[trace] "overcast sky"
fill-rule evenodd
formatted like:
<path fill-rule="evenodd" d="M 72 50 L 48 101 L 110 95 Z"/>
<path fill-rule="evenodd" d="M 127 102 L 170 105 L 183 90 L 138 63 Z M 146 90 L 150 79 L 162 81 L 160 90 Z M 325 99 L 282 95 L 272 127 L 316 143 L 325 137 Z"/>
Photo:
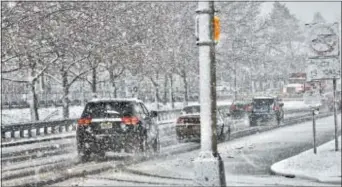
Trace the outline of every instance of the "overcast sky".
<path fill-rule="evenodd" d="M 337 19 L 341 17 L 341 2 L 281 2 L 282 4 L 286 4 L 292 14 L 293 14 L 300 20 L 306 23 L 311 22 L 313 18 L 314 13 L 316 12 L 320 12 L 327 22 L 334 22 L 338 21 Z M 265 15 L 271 11 L 273 6 L 273 2 L 264 2 L 262 7 L 262 11 Z"/>

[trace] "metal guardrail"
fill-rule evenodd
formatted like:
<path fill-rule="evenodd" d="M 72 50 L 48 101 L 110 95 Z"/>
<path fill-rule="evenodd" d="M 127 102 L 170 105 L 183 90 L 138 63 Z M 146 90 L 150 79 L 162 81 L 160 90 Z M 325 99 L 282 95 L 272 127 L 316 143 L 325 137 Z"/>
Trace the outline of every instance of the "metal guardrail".
<path fill-rule="evenodd" d="M 76 130 L 76 124 L 77 119 L 62 119 L 64 120 L 43 121 L 23 123 L 4 125 L 1 126 L 1 136 L 2 140 L 6 140 L 6 133 L 10 132 L 10 138 L 16 138 L 15 135 L 16 132 L 19 132 L 19 138 L 25 138 L 25 132 L 26 130 L 29 138 L 33 137 L 33 131 L 35 131 L 35 136 L 41 136 L 51 134 L 55 134 L 59 133 L 72 131 Z M 182 109 L 177 109 L 173 110 L 168 110 L 158 111 L 157 121 L 162 125 L 170 123 L 170 121 L 176 119 L 180 113 Z M 287 114 L 291 114 L 299 112 L 308 112 L 311 110 L 308 108 L 304 108 L 302 109 L 297 109 L 283 110 Z M 43 129 L 43 132 L 40 130 Z M 50 133 L 49 131 L 50 128 Z"/>
<path fill-rule="evenodd" d="M 10 138 L 16 138 L 15 135 L 16 132 L 19 132 L 19 138 L 26 138 L 25 135 L 25 131 L 27 131 L 28 137 L 29 138 L 33 137 L 33 133 L 31 132 L 35 131 L 35 136 L 39 136 L 51 134 L 54 134 L 76 130 L 76 127 L 77 119 L 62 119 L 64 120 L 43 121 L 31 122 L 27 123 L 23 123 L 4 125 L 1 126 L 1 136 L 2 140 L 6 140 L 6 133 L 10 132 Z M 180 113 L 181 109 L 176 109 L 178 110 L 170 110 L 158 111 L 158 115 L 157 120 L 163 124 L 164 124 L 163 121 L 169 121 L 176 118 Z M 43 133 L 41 133 L 41 129 L 43 129 Z M 49 134 L 49 129 L 51 129 L 51 131 Z"/>

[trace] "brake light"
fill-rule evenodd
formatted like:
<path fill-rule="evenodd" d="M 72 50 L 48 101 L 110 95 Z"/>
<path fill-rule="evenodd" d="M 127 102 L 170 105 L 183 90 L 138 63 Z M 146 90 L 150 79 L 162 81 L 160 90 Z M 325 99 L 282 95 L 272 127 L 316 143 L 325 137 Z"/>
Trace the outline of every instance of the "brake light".
<path fill-rule="evenodd" d="M 126 124 L 127 125 L 137 125 L 139 122 L 140 121 L 138 117 L 132 116 L 134 117 L 125 117 L 121 118 L 122 123 Z"/>
<path fill-rule="evenodd" d="M 182 118 L 178 118 L 177 120 L 177 124 L 181 124 L 184 123 L 184 119 Z"/>
<path fill-rule="evenodd" d="M 230 110 L 236 110 L 236 105 L 232 104 L 230 108 Z"/>
<path fill-rule="evenodd" d="M 274 105 L 273 108 L 273 110 L 277 110 L 275 111 L 279 110 L 279 106 Z"/>
<path fill-rule="evenodd" d="M 248 112 L 252 111 L 252 107 L 253 109 L 252 105 L 247 105 L 246 108 L 247 113 Z"/>
<path fill-rule="evenodd" d="M 78 125 L 81 126 L 85 126 L 91 124 L 92 118 L 82 118 L 78 120 Z"/>

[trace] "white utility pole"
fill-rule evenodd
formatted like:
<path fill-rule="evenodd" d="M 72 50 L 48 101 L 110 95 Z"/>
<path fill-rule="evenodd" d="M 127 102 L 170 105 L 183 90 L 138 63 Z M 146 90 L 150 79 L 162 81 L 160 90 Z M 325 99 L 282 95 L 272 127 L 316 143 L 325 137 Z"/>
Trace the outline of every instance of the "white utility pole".
<path fill-rule="evenodd" d="M 215 49 L 215 43 L 213 39 L 214 2 L 212 1 L 208 2 L 198 2 L 198 8 L 196 12 L 198 15 L 196 22 L 199 50 L 200 85 L 200 104 L 201 112 L 200 110 L 201 126 L 201 151 L 198 158 L 194 162 L 195 175 L 194 182 L 196 186 L 226 186 L 224 167 L 223 162 L 217 150 L 216 113 L 216 94 Z"/>

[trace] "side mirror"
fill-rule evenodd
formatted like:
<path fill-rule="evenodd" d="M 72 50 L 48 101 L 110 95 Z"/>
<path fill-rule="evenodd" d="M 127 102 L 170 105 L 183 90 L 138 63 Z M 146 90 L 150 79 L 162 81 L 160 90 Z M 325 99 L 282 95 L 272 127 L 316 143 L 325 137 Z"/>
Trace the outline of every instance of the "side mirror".
<path fill-rule="evenodd" d="M 284 103 L 280 103 L 279 106 L 282 107 L 284 106 Z"/>
<path fill-rule="evenodd" d="M 157 111 L 150 111 L 150 117 L 153 117 L 151 118 L 156 117 L 158 116 L 158 115 Z"/>

